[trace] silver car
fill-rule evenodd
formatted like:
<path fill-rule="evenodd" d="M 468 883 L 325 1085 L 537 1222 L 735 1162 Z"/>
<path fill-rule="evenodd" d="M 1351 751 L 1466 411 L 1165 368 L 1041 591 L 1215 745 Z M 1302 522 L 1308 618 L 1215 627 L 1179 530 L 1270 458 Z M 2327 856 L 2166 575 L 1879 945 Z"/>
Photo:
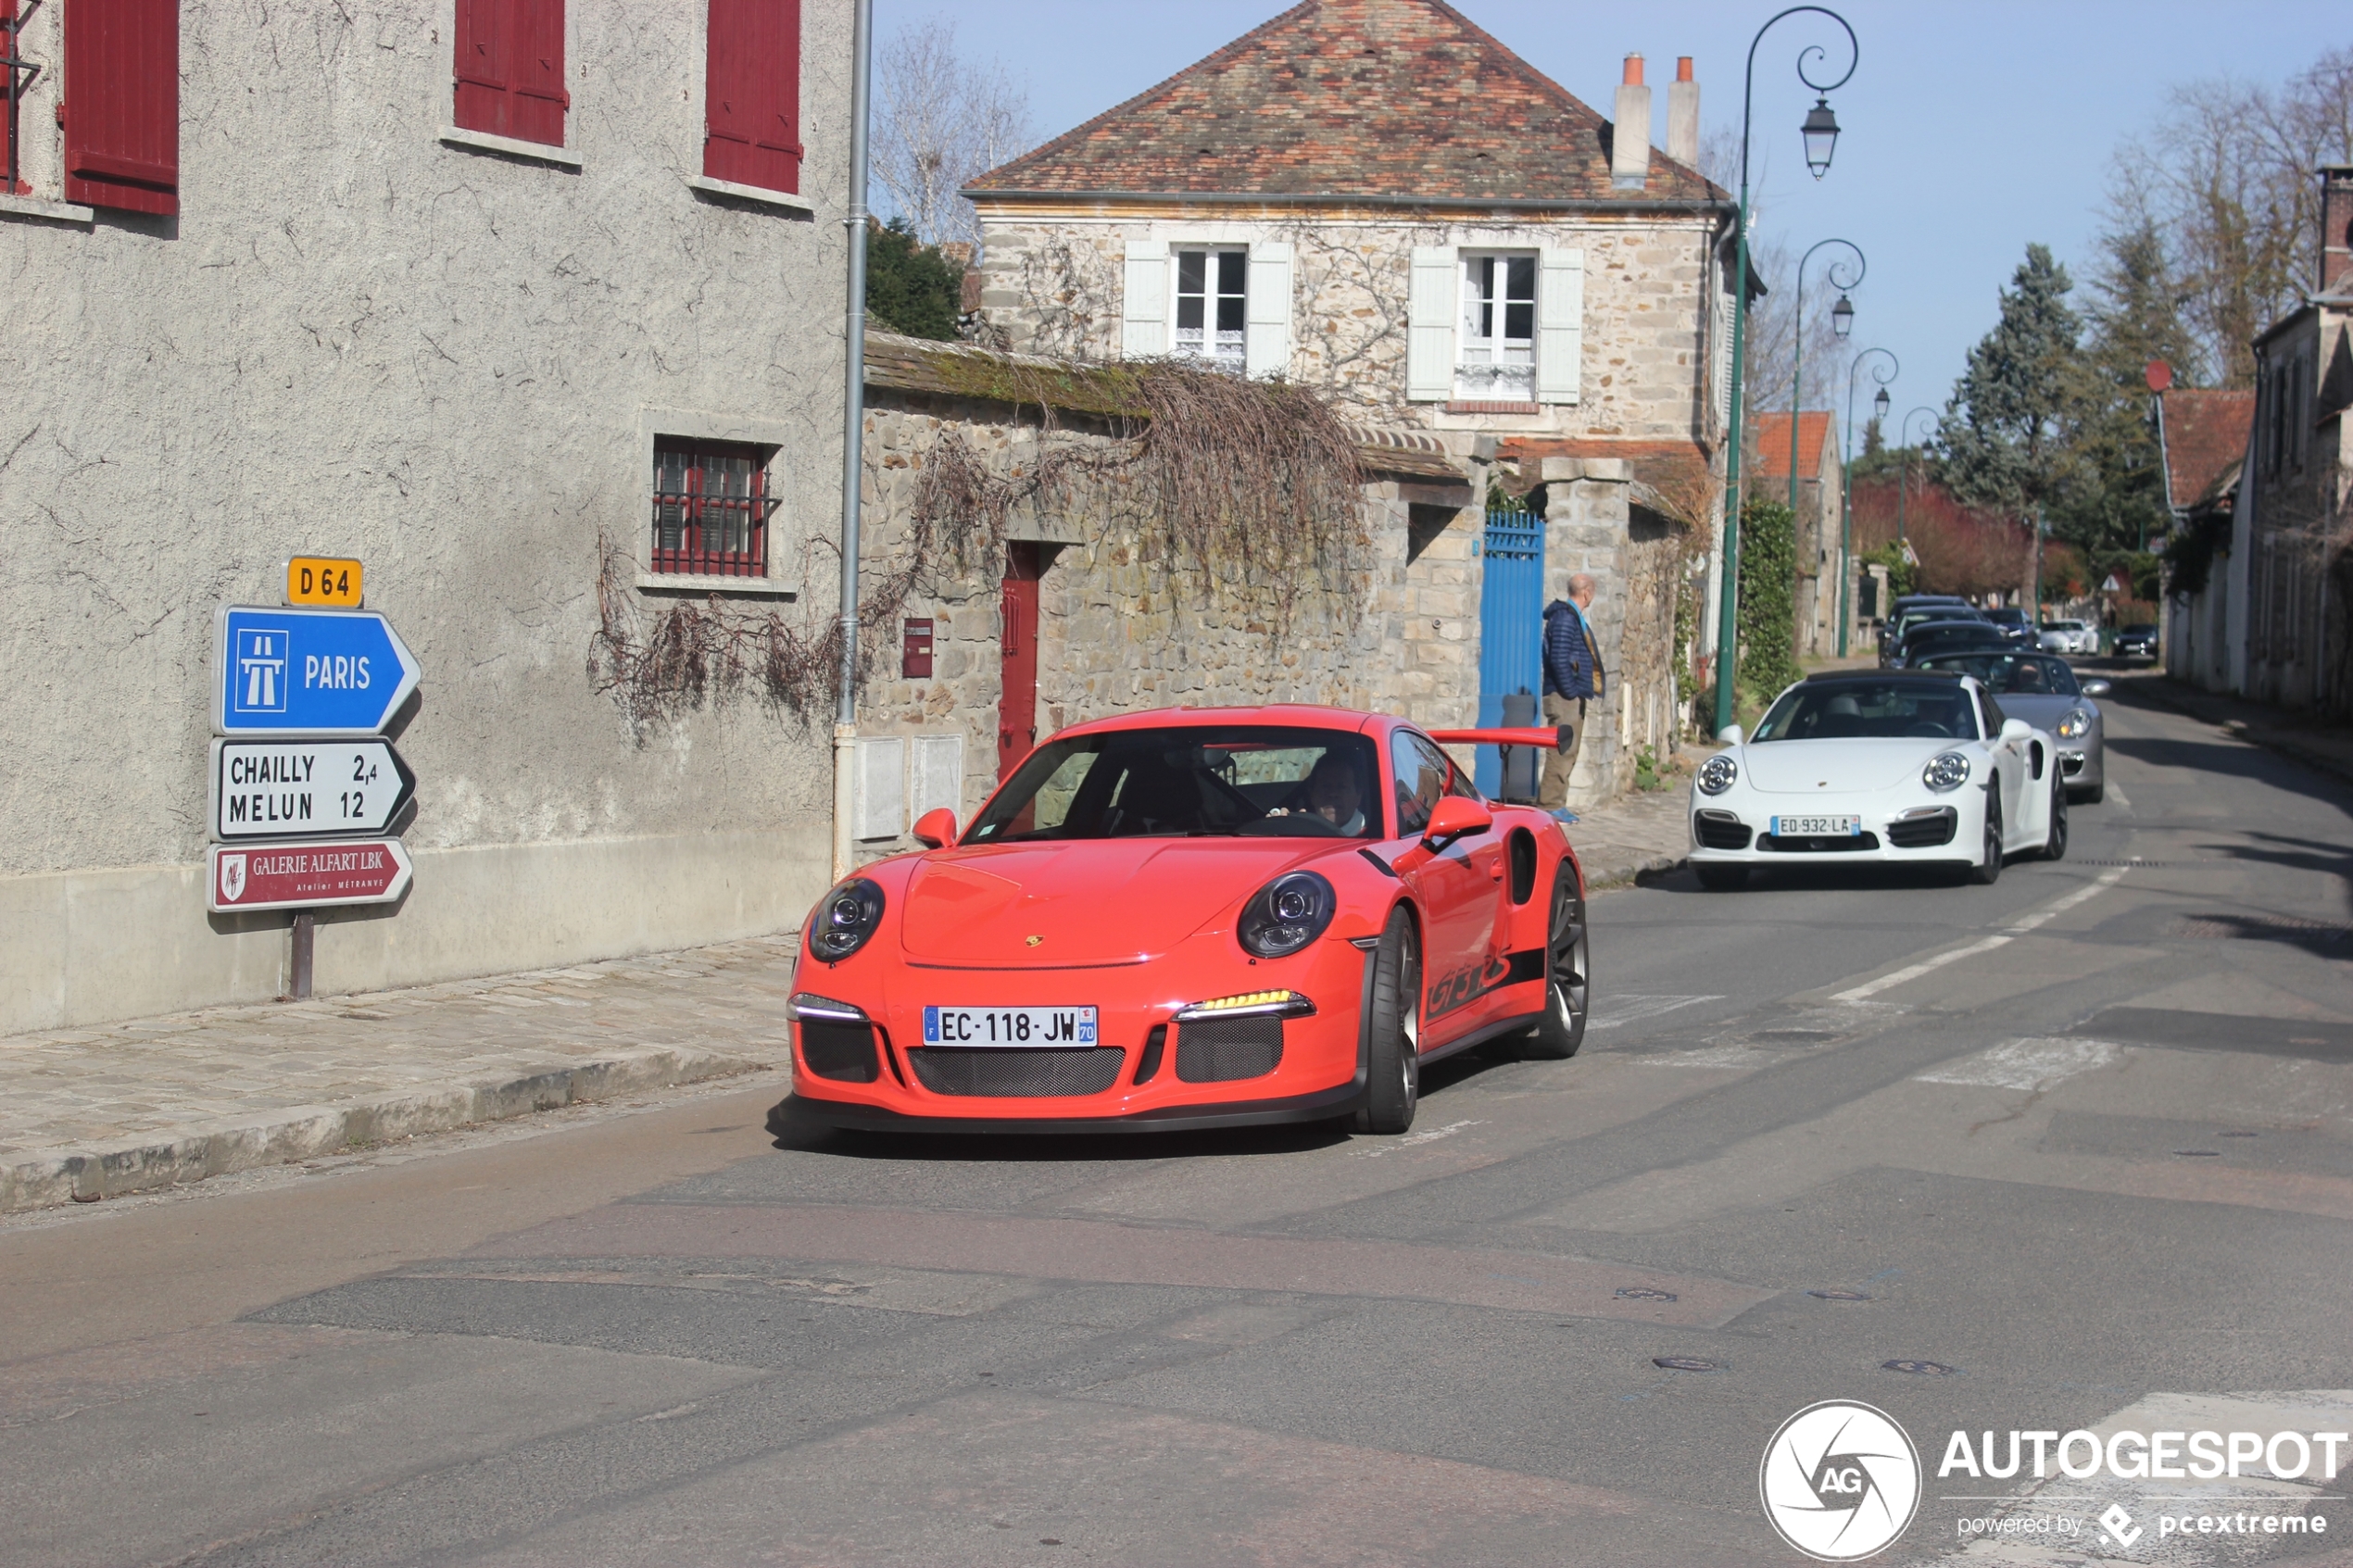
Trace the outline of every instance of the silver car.
<path fill-rule="evenodd" d="M 2005 715 L 2020 719 L 2055 737 L 2070 802 L 2098 803 L 2104 797 L 2104 718 L 2095 698 L 2110 694 L 2110 683 L 2098 679 L 2081 681 L 2064 659 L 2046 654 L 1981 652 L 1962 652 L 1925 656 L 1914 667 L 1923 670 L 1943 670 L 1973 676 L 1986 688 Z"/>
<path fill-rule="evenodd" d="M 2037 645 L 2042 651 L 2064 654 L 2089 655 L 2098 652 L 2099 633 L 2096 627 L 2077 620 L 2055 620 L 2043 622 Z"/>

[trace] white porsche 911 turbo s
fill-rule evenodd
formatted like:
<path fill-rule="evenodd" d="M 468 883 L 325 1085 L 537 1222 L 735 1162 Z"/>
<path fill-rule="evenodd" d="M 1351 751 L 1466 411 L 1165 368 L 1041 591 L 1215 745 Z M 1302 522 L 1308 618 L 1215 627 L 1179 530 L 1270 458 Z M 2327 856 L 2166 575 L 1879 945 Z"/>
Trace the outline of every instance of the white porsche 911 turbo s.
<path fill-rule="evenodd" d="M 1705 887 L 1737 889 L 1758 866 L 1845 863 L 1944 865 L 1982 884 L 1996 880 L 2006 857 L 2034 853 L 2057 860 L 2067 847 L 2067 793 L 2053 737 L 2004 712 L 1973 677 L 1940 671 L 1852 670 L 1818 673 L 1784 690 L 1746 738 L 1733 726 L 1724 733 L 1725 748 L 1705 760 L 1697 771 L 1691 802 L 1692 860 Z"/>

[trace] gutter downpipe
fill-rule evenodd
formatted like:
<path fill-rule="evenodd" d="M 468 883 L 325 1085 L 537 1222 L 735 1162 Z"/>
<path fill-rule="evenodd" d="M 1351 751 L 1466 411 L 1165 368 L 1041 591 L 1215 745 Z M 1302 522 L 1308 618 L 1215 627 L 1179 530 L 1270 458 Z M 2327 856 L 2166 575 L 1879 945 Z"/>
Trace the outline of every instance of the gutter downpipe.
<path fill-rule="evenodd" d="M 873 0 L 856 0 L 854 14 L 848 209 L 845 401 L 839 624 L 842 650 L 834 745 L 835 774 L 832 872 L 836 883 L 849 875 L 853 864 L 854 774 L 860 640 L 860 533 L 862 480 L 862 431 L 869 157 L 868 138 Z"/>

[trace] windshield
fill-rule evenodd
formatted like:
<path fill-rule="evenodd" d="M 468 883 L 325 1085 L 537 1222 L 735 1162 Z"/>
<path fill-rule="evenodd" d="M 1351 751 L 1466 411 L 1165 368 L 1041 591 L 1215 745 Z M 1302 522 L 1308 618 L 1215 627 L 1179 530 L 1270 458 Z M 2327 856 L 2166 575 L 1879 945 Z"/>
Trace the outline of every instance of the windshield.
<path fill-rule="evenodd" d="M 1755 742 L 1819 739 L 1891 738 L 1976 739 L 1977 731 L 1968 693 L 1957 682 L 1943 681 L 1850 681 L 1802 684 L 1783 694 L 1749 738 Z"/>
<path fill-rule="evenodd" d="M 2026 622 L 2023 610 L 2016 608 L 1994 608 L 1986 612 L 1989 620 L 1994 622 L 2007 625 L 2022 625 Z"/>
<path fill-rule="evenodd" d="M 1380 837 L 1378 797 L 1366 784 L 1378 777 L 1374 743 L 1367 736 L 1342 731 L 1265 726 L 1171 726 L 1081 735 L 1051 742 L 1029 756 L 976 821 L 963 843 L 1158 836 Z"/>
<path fill-rule="evenodd" d="M 1899 633 L 1907 633 L 1925 625 L 1949 623 L 1987 624 L 1978 612 L 1955 607 L 1931 607 L 1927 608 L 1907 611 L 1898 618 L 1897 625 Z"/>
<path fill-rule="evenodd" d="M 2071 668 L 2061 659 L 2036 655 L 1948 654 L 1923 660 L 1920 667 L 1972 675 L 1996 696 L 2079 696 L 2081 687 Z"/>
<path fill-rule="evenodd" d="M 1909 650 L 1940 646 L 1952 647 L 1990 646 L 2003 646 L 2004 640 L 1998 630 L 1987 622 L 1932 622 L 1914 629 L 1904 635 L 1903 646 Z"/>

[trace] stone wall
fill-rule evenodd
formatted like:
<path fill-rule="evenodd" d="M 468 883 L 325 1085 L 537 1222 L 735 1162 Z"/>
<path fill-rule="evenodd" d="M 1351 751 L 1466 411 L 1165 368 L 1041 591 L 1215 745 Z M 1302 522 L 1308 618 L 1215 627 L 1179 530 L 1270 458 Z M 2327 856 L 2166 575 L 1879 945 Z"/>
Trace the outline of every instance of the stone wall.
<path fill-rule="evenodd" d="M 1475 546 L 1480 513 L 1411 504 L 1396 479 L 1365 484 L 1354 546 L 1357 572 L 1301 591 L 1284 620 L 1263 596 L 1239 596 L 1177 570 L 1115 470 L 1015 513 L 1008 535 L 1038 543 L 1049 559 L 1039 582 L 1038 735 L 1084 721 L 1155 707 L 1303 702 L 1397 712 L 1434 727 L 1477 721 L 1480 561 Z M 994 784 L 996 713 L 1001 687 L 999 554 L 984 551 L 964 561 L 937 551 L 895 619 L 927 617 L 935 622 L 933 677 L 915 681 L 901 675 L 897 625 L 880 631 L 890 649 L 871 671 L 862 696 L 861 735 L 960 735 L 963 742 L 962 817 L 969 818 Z M 943 438 L 961 438 L 999 475 L 1035 471 L 1041 451 L 1060 447 L 1114 461 L 1128 445 L 1102 424 L 1063 416 L 1047 432 L 1033 407 L 872 388 L 867 417 L 866 571 L 877 582 L 908 558 L 909 530 L 925 468 Z M 889 852 L 904 841 L 869 841 L 867 853 Z"/>
<path fill-rule="evenodd" d="M 0 556 L 0 726 L 13 749 L 0 794 L 18 830 L 0 842 L 0 1033 L 271 997 L 285 988 L 285 916 L 207 917 L 201 872 L 216 608 L 279 602 L 285 557 L 313 551 L 363 558 L 369 606 L 386 611 L 423 664 L 422 698 L 397 742 L 419 775 L 415 888 L 399 910 L 340 911 L 318 933 L 317 985 L 326 992 L 547 965 L 774 931 L 793 922 L 828 879 L 827 738 L 753 703 L 639 728 L 587 678 L 603 538 L 632 558 L 648 536 L 653 435 L 735 436 L 772 451 L 772 578 L 730 586 L 824 617 L 836 591 L 828 558 L 808 552 L 837 528 L 849 6 L 831 0 L 803 6 L 804 204 L 799 210 L 702 193 L 703 6 L 570 6 L 568 162 L 507 155 L 449 140 L 453 0 L 258 7 L 190 0 L 181 6 L 182 195 L 176 219 L 65 207 L 52 109 L 62 69 L 58 5 L 33 12 L 22 44 L 45 70 L 23 117 L 34 196 L 0 201 L 0 270 L 10 282 L 0 341 L 0 513 L 12 543 Z M 622 597 L 648 616 L 677 597 L 623 571 Z"/>
<path fill-rule="evenodd" d="M 1698 439 L 1705 429 L 1713 243 L 1717 220 L 1707 216 L 1580 215 L 1509 222 L 1480 220 L 1400 222 L 1393 217 L 1270 215 L 1208 219 L 1178 208 L 1113 215 L 1042 214 L 985 203 L 982 306 L 989 341 L 1002 348 L 1105 360 L 1119 358 L 1124 259 L 1129 239 L 1234 245 L 1282 240 L 1293 245 L 1290 379 L 1315 387 L 1360 418 L 1447 431 Z M 1404 369 L 1410 257 L 1416 245 L 1509 249 L 1580 248 L 1586 257 L 1580 401 L 1523 415 L 1448 413 L 1441 403 L 1407 403 Z"/>

